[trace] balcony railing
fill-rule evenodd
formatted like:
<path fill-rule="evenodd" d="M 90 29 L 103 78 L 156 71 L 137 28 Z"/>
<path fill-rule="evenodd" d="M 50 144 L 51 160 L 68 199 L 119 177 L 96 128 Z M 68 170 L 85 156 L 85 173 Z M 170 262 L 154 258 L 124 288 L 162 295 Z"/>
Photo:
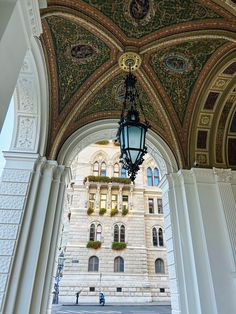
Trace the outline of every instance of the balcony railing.
<path fill-rule="evenodd" d="M 101 176 L 92 176 L 92 175 L 84 178 L 84 185 L 87 182 L 107 183 L 114 183 L 127 184 L 131 184 L 131 182 L 130 178 L 113 177 Z"/>

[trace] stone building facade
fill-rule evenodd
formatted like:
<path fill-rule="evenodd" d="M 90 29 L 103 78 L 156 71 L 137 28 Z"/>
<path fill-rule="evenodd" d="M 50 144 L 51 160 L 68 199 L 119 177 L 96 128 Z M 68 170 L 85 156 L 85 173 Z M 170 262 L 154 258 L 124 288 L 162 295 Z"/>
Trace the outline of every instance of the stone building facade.
<path fill-rule="evenodd" d="M 170 296 L 163 222 L 162 195 L 158 185 L 160 179 L 158 166 L 151 157 L 147 155 L 134 184 L 130 183 L 124 170 L 119 163 L 119 148 L 111 142 L 105 141 L 100 144 L 89 145 L 86 149 L 79 153 L 72 164 L 72 185 L 67 189 L 66 209 L 64 217 L 63 232 L 61 247 L 64 251 L 64 263 L 63 274 L 60 284 L 60 302 L 75 302 L 75 293 L 81 290 L 80 301 L 97 301 L 100 289 L 105 293 L 107 302 L 137 302 L 170 301 Z"/>

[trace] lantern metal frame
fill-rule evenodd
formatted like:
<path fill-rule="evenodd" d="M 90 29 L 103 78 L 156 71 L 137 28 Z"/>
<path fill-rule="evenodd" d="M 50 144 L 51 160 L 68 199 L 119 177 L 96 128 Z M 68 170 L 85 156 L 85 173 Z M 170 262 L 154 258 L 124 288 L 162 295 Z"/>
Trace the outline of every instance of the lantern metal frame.
<path fill-rule="evenodd" d="M 120 157 L 120 161 L 128 172 L 128 175 L 133 183 L 135 179 L 138 171 L 139 171 L 140 167 L 144 160 L 144 156 L 147 152 L 147 148 L 145 144 L 146 137 L 146 133 L 150 125 L 146 119 L 144 112 L 143 107 L 139 99 L 139 95 L 136 86 L 137 79 L 135 75 L 131 72 L 132 66 L 132 60 L 129 64 L 129 72 L 125 80 L 125 93 L 121 115 L 117 135 L 117 141 L 119 141 L 121 153 Z M 128 133 L 133 129 L 134 130 L 139 131 L 140 135 L 139 147 L 132 147 L 132 143 L 129 142 L 131 134 Z M 140 114 L 138 110 L 138 106 L 140 107 L 141 113 L 144 119 L 144 123 L 140 121 Z"/>

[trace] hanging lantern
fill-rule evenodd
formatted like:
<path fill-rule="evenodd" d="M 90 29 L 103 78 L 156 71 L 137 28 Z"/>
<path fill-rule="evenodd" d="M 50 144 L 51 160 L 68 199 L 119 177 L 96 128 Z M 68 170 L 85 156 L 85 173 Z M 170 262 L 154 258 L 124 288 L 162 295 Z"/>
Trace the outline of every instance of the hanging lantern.
<path fill-rule="evenodd" d="M 129 72 L 125 80 L 125 95 L 123 103 L 123 107 L 119 123 L 119 127 L 117 135 L 120 146 L 121 153 L 120 160 L 123 164 L 129 175 L 131 180 L 134 181 L 137 173 L 140 168 L 139 167 L 144 161 L 143 157 L 147 152 L 147 148 L 145 144 L 146 134 L 147 131 L 150 126 L 145 117 L 142 104 L 138 103 L 142 114 L 145 120 L 144 123 L 140 122 L 140 119 L 137 102 L 138 100 L 138 93 L 135 86 L 137 80 L 134 74 L 132 74 L 132 68 L 135 68 L 135 60 L 129 56 L 131 54 L 125 54 L 126 58 L 122 59 L 129 70 Z M 134 57 L 138 56 L 136 53 Z"/>

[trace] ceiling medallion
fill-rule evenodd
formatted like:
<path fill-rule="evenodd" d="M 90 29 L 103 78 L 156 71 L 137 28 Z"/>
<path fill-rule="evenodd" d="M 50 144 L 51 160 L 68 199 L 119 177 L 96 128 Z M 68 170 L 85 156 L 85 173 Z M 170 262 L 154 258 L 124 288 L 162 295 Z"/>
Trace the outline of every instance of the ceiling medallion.
<path fill-rule="evenodd" d="M 155 13 L 154 6 L 154 1 L 152 0 L 126 0 L 125 2 L 124 11 L 124 15 L 127 21 L 131 23 L 136 26 L 139 25 L 144 25 L 148 24 L 151 19 L 152 19 Z"/>
<path fill-rule="evenodd" d="M 65 54 L 74 62 L 78 63 L 85 64 L 92 61 L 97 54 L 98 53 L 98 49 L 92 44 L 88 42 L 83 41 L 79 41 L 79 42 L 67 48 Z"/>
<path fill-rule="evenodd" d="M 133 52 L 127 52 L 123 54 L 122 54 L 119 59 L 119 67 L 123 70 L 127 72 L 131 71 L 135 71 L 136 70 L 140 67 L 141 63 L 141 58 L 137 53 Z"/>
<path fill-rule="evenodd" d="M 160 59 L 162 66 L 163 67 L 164 67 L 166 71 L 177 74 L 182 74 L 187 73 L 191 71 L 193 67 L 191 60 L 188 59 L 184 54 L 178 53 L 173 52 L 173 53 L 162 56 L 162 58 Z"/>

